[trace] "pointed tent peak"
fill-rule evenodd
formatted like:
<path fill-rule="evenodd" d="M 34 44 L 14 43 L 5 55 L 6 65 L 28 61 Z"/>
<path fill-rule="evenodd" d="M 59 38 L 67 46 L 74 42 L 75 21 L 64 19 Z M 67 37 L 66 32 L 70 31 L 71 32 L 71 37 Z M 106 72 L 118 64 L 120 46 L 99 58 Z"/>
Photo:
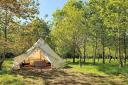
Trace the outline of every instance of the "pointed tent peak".
<path fill-rule="evenodd" d="M 41 45 L 45 43 L 43 39 L 41 38 L 39 38 L 37 42 L 29 49 L 25 52 L 28 53 L 35 49 L 36 48 L 40 48 Z"/>
<path fill-rule="evenodd" d="M 37 42 L 43 42 L 45 41 L 41 38 L 39 38 Z"/>
<path fill-rule="evenodd" d="M 41 38 L 39 38 L 37 42 L 36 41 L 35 45 L 41 44 L 40 45 L 45 43 L 45 41 Z"/>

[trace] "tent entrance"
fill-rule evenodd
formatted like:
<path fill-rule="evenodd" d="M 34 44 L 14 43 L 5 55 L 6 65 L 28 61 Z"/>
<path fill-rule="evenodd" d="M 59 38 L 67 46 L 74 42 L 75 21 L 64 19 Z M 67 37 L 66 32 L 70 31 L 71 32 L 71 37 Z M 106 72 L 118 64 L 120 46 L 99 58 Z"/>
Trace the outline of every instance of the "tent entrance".
<path fill-rule="evenodd" d="M 35 62 L 34 60 L 32 64 L 30 63 L 22 63 L 21 67 L 24 68 L 28 68 L 26 67 L 31 68 L 36 68 L 49 69 L 51 68 L 51 63 L 49 62 L 37 60 L 35 60 Z"/>
<path fill-rule="evenodd" d="M 34 53 L 30 53 L 32 54 L 26 59 L 24 61 L 22 64 L 22 67 L 29 67 L 42 68 L 51 68 L 51 64 L 46 58 L 42 51 L 40 49 L 36 49 L 32 52 Z"/>

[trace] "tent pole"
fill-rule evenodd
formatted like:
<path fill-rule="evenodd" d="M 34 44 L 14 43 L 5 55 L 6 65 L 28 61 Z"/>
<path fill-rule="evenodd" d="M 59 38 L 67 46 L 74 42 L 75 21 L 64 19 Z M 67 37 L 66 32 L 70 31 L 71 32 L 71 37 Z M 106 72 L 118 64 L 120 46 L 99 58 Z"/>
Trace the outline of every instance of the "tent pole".
<path fill-rule="evenodd" d="M 39 48 L 40 56 L 40 63 L 41 61 L 41 50 Z M 40 69 L 42 73 L 42 66 Z"/>
<path fill-rule="evenodd" d="M 41 49 L 40 51 L 40 62 L 41 60 Z"/>

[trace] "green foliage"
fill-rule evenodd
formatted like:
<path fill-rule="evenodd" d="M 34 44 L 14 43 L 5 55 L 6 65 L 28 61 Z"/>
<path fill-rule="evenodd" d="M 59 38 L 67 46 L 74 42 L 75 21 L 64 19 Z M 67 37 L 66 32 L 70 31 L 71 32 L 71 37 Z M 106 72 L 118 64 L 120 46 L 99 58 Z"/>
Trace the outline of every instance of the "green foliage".
<path fill-rule="evenodd" d="M 11 43 L 11 49 L 7 49 L 17 54 L 21 53 L 25 51 L 30 47 L 41 37 L 45 40 L 48 41 L 49 35 L 49 28 L 47 24 L 44 20 L 37 18 L 35 19 L 34 19 L 30 22 L 25 24 L 21 24 L 17 23 L 11 25 L 10 29 L 8 31 L 8 40 L 12 42 L 14 44 L 12 45 Z"/>
<path fill-rule="evenodd" d="M 3 49 L 1 50 L 0 51 L 1 51 L 3 52 L 0 52 L 4 54 L 4 56 L 3 54 L 0 58 L 0 70 L 3 68 L 1 68 L 3 63 L 5 59 L 5 54 L 5 53 L 9 50 L 5 50 L 11 48 L 11 46 L 12 42 L 11 44 L 9 40 L 8 42 L 8 38 L 11 38 L 10 34 L 8 37 L 8 29 L 10 29 L 11 25 L 14 24 L 15 24 L 17 18 L 20 19 L 28 19 L 30 20 L 34 18 L 38 11 L 37 7 L 38 5 L 38 1 L 32 0 L 25 0 L 27 1 L 19 0 L 1 0 L 0 3 L 0 12 L 1 10 L 0 17 L 0 43 L 1 41 L 0 46 Z M 14 38 L 14 35 L 13 36 Z"/>
<path fill-rule="evenodd" d="M 71 50 L 77 48 L 75 47 L 80 47 L 81 44 L 84 44 L 82 43 L 84 38 L 83 38 L 85 30 L 84 32 L 84 29 L 85 25 L 81 22 L 84 22 L 85 21 L 83 17 L 84 11 L 82 9 L 83 3 L 78 1 L 72 0 L 71 1 L 67 1 L 69 2 L 60 10 L 58 10 L 53 14 L 54 18 L 54 22 L 53 31 L 52 29 L 51 34 L 53 38 L 53 42 L 57 47 L 56 49 L 59 54 L 63 55 L 67 53 L 67 51 L 70 51 L 71 53 Z"/>
<path fill-rule="evenodd" d="M 100 55 L 101 53 L 103 57 L 104 57 L 108 55 L 112 55 L 114 57 L 118 57 L 120 61 L 126 60 L 127 52 L 127 43 L 128 41 L 127 37 L 128 31 L 127 29 L 128 25 L 128 18 L 127 11 L 128 7 L 127 4 L 128 2 L 126 1 L 121 0 L 114 1 L 116 0 L 90 0 L 85 3 L 82 2 L 84 1 L 78 0 L 69 0 L 67 2 L 62 9 L 57 9 L 53 15 L 53 27 L 51 31 L 51 37 L 54 49 L 60 54 L 60 55 L 65 56 L 70 53 L 73 57 L 75 55 L 84 56 L 82 55 L 86 56 L 90 55 L 91 56 L 93 55 L 94 58 Z"/>

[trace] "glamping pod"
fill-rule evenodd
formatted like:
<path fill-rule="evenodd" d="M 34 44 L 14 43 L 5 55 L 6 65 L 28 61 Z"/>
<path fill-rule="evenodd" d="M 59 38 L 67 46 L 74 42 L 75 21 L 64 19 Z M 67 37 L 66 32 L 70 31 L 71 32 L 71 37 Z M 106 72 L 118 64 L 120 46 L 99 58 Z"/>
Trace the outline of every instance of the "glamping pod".
<path fill-rule="evenodd" d="M 40 67 L 44 68 L 48 66 L 51 68 L 62 68 L 64 66 L 64 62 L 62 58 L 55 53 L 49 46 L 47 43 L 46 44 L 42 38 L 40 38 L 34 45 L 23 54 L 14 58 L 13 66 L 12 68 L 13 70 L 17 70 L 21 68 L 21 66 L 27 66 L 36 67 Z"/>

